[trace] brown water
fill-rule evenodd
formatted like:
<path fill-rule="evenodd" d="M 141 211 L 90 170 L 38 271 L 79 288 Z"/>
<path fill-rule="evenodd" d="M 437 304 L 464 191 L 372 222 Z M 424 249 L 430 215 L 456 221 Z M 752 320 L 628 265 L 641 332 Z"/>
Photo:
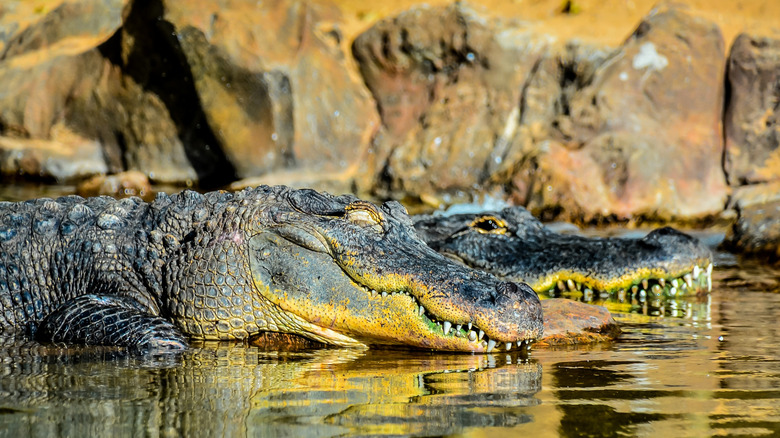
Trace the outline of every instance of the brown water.
<path fill-rule="evenodd" d="M 263 351 L 242 345 L 220 344 L 198 346 L 182 356 L 139 360 L 106 350 L 48 348 L 26 342 L 6 340 L 0 345 L 0 437 L 45 436 L 309 436 L 314 437 L 388 435 L 434 436 L 447 435 L 483 437 L 531 435 L 594 436 L 780 436 L 780 295 L 777 291 L 778 270 L 753 264 L 738 265 L 728 256 L 719 258 L 712 295 L 702 300 L 691 299 L 679 318 L 617 313 L 625 333 L 614 343 L 533 351 L 529 360 L 521 361 L 516 354 L 464 355 L 401 351 L 364 351 L 329 349 L 298 352 Z"/>

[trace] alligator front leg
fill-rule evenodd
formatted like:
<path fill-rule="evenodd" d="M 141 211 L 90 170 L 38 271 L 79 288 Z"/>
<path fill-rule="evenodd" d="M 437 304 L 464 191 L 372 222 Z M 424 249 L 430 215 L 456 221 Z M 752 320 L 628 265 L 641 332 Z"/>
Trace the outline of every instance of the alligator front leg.
<path fill-rule="evenodd" d="M 187 345 L 186 338 L 171 322 L 147 312 L 137 302 L 130 298 L 119 296 L 93 295 L 84 295 L 67 302 L 44 319 L 35 332 L 35 338 L 42 342 L 57 342 L 124 347 L 139 353 L 179 350 L 185 349 Z"/>

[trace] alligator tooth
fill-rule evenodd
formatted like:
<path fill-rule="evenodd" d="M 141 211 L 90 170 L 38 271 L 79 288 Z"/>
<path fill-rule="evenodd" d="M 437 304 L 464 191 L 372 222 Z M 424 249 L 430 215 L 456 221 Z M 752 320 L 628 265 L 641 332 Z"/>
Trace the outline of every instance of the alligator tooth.
<path fill-rule="evenodd" d="M 660 278 L 659 280 L 658 278 L 658 282 L 662 288 L 664 288 L 666 283 L 666 280 L 664 278 Z"/>
<path fill-rule="evenodd" d="M 445 335 L 449 334 L 452 324 L 451 322 L 447 321 L 446 320 L 443 324 L 443 331 Z"/>
<path fill-rule="evenodd" d="M 678 287 L 679 283 L 678 284 L 678 279 L 676 278 L 671 280 L 671 283 L 673 287 Z"/>
<path fill-rule="evenodd" d="M 472 324 L 470 321 L 468 324 L 468 330 L 471 330 L 472 328 Z"/>
<path fill-rule="evenodd" d="M 574 283 L 571 279 L 568 279 L 566 284 L 567 284 L 568 289 L 573 292 L 574 291 L 576 290 L 576 287 Z"/>
<path fill-rule="evenodd" d="M 483 330 L 479 330 L 478 337 L 481 341 L 484 336 L 484 332 Z"/>
<path fill-rule="evenodd" d="M 560 279 L 557 283 L 557 286 L 560 291 L 565 291 L 565 286 L 563 281 L 561 280 Z"/>
<path fill-rule="evenodd" d="M 593 297 L 593 291 L 591 290 L 592 289 L 586 288 L 583 294 L 583 300 L 587 302 L 592 301 Z"/>
<path fill-rule="evenodd" d="M 684 280 L 686 284 L 689 288 L 693 288 L 693 281 L 692 277 L 690 273 L 689 273 L 684 276 Z"/>
<path fill-rule="evenodd" d="M 637 285 L 633 285 L 631 289 L 632 293 L 635 294 L 637 293 L 639 289 Z"/>
<path fill-rule="evenodd" d="M 710 263 L 707 268 L 706 273 L 707 271 L 707 282 L 708 292 L 711 292 L 712 288 L 712 271 L 713 267 L 712 263 Z"/>
<path fill-rule="evenodd" d="M 421 304 L 419 307 L 419 315 L 422 316 L 425 312 L 425 310 L 423 306 Z"/>
<path fill-rule="evenodd" d="M 652 292 L 656 295 L 660 295 L 662 291 L 660 286 L 657 284 L 656 284 L 652 286 Z"/>
<path fill-rule="evenodd" d="M 496 344 L 496 341 L 491 339 L 489 340 L 488 341 L 487 348 L 487 352 L 490 353 L 492 351 Z"/>
<path fill-rule="evenodd" d="M 700 274 L 700 269 L 698 265 L 695 265 L 693 269 L 693 278 L 697 279 L 697 281 Z"/>
<path fill-rule="evenodd" d="M 475 331 L 471 330 L 470 330 L 468 334 L 468 337 L 471 342 L 473 342 L 477 340 L 477 335 Z"/>
<path fill-rule="evenodd" d="M 649 287 L 649 283 L 647 279 L 643 279 L 642 281 L 642 285 L 643 289 L 647 290 Z"/>
<path fill-rule="evenodd" d="M 512 342 L 507 342 L 506 345 L 506 350 L 509 351 L 510 351 L 512 346 Z"/>
<path fill-rule="evenodd" d="M 522 347 L 524 341 L 517 341 L 517 345 L 518 347 Z"/>
<path fill-rule="evenodd" d="M 461 330 L 462 326 L 461 324 L 457 324 L 455 327 L 455 334 L 458 335 Z"/>
<path fill-rule="evenodd" d="M 377 291 L 372 289 L 371 292 L 372 296 L 375 297 L 376 297 L 378 293 Z"/>
<path fill-rule="evenodd" d="M 388 296 L 388 294 L 384 291 L 383 290 L 382 295 L 383 298 Z"/>

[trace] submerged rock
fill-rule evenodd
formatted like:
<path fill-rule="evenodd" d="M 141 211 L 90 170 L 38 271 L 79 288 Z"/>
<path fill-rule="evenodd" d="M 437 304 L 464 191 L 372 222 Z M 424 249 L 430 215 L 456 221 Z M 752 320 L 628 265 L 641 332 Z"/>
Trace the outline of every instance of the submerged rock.
<path fill-rule="evenodd" d="M 535 346 L 547 346 L 571 344 L 580 344 L 607 341 L 616 337 L 620 332 L 619 326 L 607 309 L 601 306 L 583 303 L 562 298 L 542 299 L 542 306 L 544 318 L 544 336 L 536 342 Z"/>

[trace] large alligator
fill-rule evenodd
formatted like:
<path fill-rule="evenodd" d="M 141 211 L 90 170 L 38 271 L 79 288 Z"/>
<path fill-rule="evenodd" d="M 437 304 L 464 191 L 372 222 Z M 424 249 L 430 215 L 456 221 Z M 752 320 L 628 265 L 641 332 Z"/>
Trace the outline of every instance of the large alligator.
<path fill-rule="evenodd" d="M 185 348 L 189 339 L 246 339 L 264 332 L 288 333 L 339 346 L 394 344 L 441 350 L 490 352 L 497 344 L 508 350 L 541 336 L 542 312 L 537 294 L 525 284 L 501 281 L 492 275 L 457 264 L 430 249 L 416 234 L 404 207 L 393 201 L 378 207 L 349 195 L 335 197 L 311 191 L 266 186 L 235 193 L 215 192 L 204 195 L 189 191 L 170 196 L 162 194 L 149 204 L 137 198 L 122 199 L 69 197 L 0 204 L 0 331 L 25 331 L 41 341 L 123 346 L 140 352 Z"/>
<path fill-rule="evenodd" d="M 490 211 L 477 214 L 457 214 L 450 216 L 419 216 L 415 218 L 415 228 L 422 239 L 439 252 L 468 266 L 487 271 L 507 280 L 528 283 L 536 292 L 553 295 L 572 292 L 581 295 L 586 302 L 605 295 L 620 299 L 648 300 L 654 297 L 667 297 L 711 291 L 712 252 L 697 239 L 669 227 L 659 228 L 639 239 L 609 237 L 605 238 L 591 238 L 578 235 L 557 233 L 546 227 L 522 207 L 509 207 L 499 211 Z"/>

